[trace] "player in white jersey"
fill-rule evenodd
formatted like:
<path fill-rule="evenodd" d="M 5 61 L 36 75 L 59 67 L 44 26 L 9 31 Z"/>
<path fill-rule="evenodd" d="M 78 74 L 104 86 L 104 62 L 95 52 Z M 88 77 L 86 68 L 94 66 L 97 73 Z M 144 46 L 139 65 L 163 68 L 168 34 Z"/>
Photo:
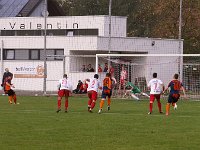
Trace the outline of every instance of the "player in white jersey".
<path fill-rule="evenodd" d="M 68 79 L 67 78 L 67 74 L 64 74 L 62 79 L 59 80 L 58 87 L 58 100 L 57 98 L 58 102 L 57 104 L 58 108 L 56 112 L 57 112 L 57 113 L 61 111 L 61 101 L 63 96 L 65 96 L 65 112 L 69 111 L 68 110 L 68 98 L 72 90 L 72 87 Z"/>
<path fill-rule="evenodd" d="M 102 89 L 102 86 L 101 88 L 100 83 L 98 79 L 99 77 L 97 73 L 96 75 L 95 73 L 94 78 L 88 79 L 85 80 L 88 82 L 89 82 L 87 90 L 88 94 L 88 99 L 89 97 L 88 104 L 88 111 L 91 112 L 92 112 L 92 110 L 95 106 L 97 98 L 97 95 L 98 89 Z"/>
<path fill-rule="evenodd" d="M 162 113 L 160 98 L 161 94 L 164 89 L 164 85 L 162 81 L 159 79 L 157 79 L 157 73 L 153 73 L 153 79 L 150 80 L 148 84 L 148 88 L 150 88 L 150 100 L 149 109 L 149 113 L 147 114 L 151 114 L 152 112 L 153 106 L 153 104 L 156 98 L 157 101 L 158 107 L 159 108 L 159 112 Z"/>
<path fill-rule="evenodd" d="M 123 94 L 125 91 L 125 80 L 127 79 L 128 75 L 127 71 L 124 67 L 123 65 L 122 68 L 122 69 L 120 73 L 120 78 L 119 89 L 119 93 L 121 93 L 121 89 L 123 88 Z"/>

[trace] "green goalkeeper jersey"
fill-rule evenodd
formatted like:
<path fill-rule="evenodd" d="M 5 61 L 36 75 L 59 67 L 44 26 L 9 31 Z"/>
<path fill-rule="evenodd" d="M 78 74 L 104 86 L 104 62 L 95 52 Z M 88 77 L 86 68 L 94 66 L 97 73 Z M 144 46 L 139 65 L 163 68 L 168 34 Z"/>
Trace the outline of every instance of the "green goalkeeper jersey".
<path fill-rule="evenodd" d="M 127 89 L 127 87 L 131 87 L 132 88 L 131 92 L 135 94 L 137 93 L 141 93 L 141 90 L 136 86 L 132 83 L 131 82 L 127 82 L 125 86 Z"/>

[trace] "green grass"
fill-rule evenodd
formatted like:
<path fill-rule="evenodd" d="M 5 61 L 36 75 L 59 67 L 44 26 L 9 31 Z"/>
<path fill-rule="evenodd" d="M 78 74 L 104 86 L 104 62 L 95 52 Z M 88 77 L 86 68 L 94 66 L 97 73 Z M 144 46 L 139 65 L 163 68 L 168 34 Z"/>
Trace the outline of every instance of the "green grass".
<path fill-rule="evenodd" d="M 200 117 L 199 113 L 200 107 L 200 102 L 194 101 L 178 101 L 178 110 L 174 111 L 171 107 L 171 114 L 167 117 L 163 114 L 159 114 L 156 102 L 154 103 L 153 114 L 151 115 L 147 115 L 149 103 L 144 100 L 139 102 L 132 100 L 113 100 L 111 106 L 111 111 L 107 112 L 105 108 L 102 114 L 98 114 L 99 101 L 98 101 L 93 113 L 87 113 L 87 98 L 74 97 L 70 97 L 69 104 L 69 112 L 64 114 L 64 101 L 62 101 L 62 111 L 58 114 L 56 113 L 57 105 L 56 97 L 18 97 L 18 101 L 20 105 L 9 105 L 6 96 L 0 96 L 0 150 L 200 150 Z M 162 101 L 163 110 L 164 112 L 166 101 Z"/>

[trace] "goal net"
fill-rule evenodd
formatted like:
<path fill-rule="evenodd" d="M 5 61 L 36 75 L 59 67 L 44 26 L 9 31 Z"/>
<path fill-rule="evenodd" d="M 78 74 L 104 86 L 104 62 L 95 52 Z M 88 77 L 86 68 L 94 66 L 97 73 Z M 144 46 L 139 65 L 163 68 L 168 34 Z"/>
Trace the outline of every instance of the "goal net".
<path fill-rule="evenodd" d="M 165 87 L 167 87 L 169 82 L 172 80 L 175 73 L 179 74 L 179 78 L 185 87 L 187 96 L 192 99 L 194 98 L 196 99 L 200 98 L 200 77 L 199 79 L 200 71 L 200 56 L 196 55 L 172 54 L 115 54 L 97 54 L 96 57 L 96 70 L 98 70 L 98 67 L 104 67 L 106 62 L 109 66 L 107 72 L 111 72 L 113 77 L 117 80 L 117 84 L 114 89 L 114 96 L 121 97 L 123 96 L 124 90 L 122 83 L 120 81 L 122 75 L 122 71 L 125 70 L 126 74 L 126 79 L 136 85 L 140 90 L 149 94 L 149 91 L 147 87 L 147 83 L 151 80 L 154 72 L 157 73 L 159 79 L 161 79 L 164 83 Z M 101 79 L 105 77 L 105 72 L 98 72 Z"/>

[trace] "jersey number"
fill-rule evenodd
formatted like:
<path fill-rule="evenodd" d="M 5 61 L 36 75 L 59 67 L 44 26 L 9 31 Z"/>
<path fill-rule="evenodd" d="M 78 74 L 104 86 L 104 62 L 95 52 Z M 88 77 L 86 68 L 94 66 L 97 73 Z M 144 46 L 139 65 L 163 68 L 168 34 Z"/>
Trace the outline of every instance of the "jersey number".
<path fill-rule="evenodd" d="M 95 82 L 95 80 L 93 80 L 91 84 L 91 88 L 94 88 Z"/>
<path fill-rule="evenodd" d="M 180 82 L 174 82 L 174 90 L 180 90 L 181 84 L 180 86 Z"/>
<path fill-rule="evenodd" d="M 158 89 L 157 88 L 157 83 L 154 83 L 154 90 Z"/>

